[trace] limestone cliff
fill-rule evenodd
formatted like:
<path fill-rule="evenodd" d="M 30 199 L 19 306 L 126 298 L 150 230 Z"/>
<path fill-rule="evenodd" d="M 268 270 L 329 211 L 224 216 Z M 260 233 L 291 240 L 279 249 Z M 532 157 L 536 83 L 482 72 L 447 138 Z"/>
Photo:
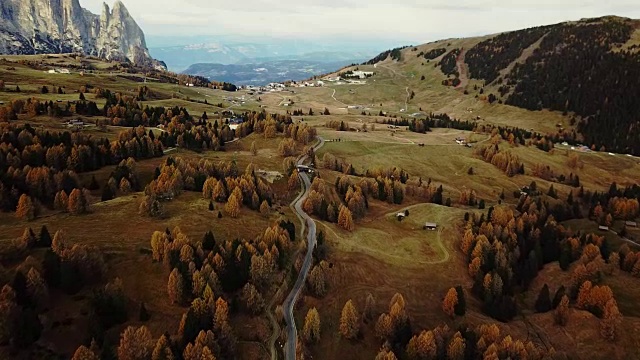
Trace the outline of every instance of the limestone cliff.
<path fill-rule="evenodd" d="M 152 59 L 146 46 L 144 34 L 120 0 L 116 1 L 112 10 L 104 3 L 102 13 L 98 16 L 80 6 L 79 0 L 0 0 L 0 54 L 36 54 L 77 52 L 110 60 L 129 61 L 137 65 L 158 67 L 162 64 Z"/>

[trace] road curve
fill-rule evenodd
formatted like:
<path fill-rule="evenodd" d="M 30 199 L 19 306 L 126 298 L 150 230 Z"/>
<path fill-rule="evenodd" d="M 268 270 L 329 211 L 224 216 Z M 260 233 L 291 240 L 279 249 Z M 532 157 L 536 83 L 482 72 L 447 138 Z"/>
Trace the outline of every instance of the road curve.
<path fill-rule="evenodd" d="M 285 347 L 285 358 L 289 360 L 295 360 L 296 350 L 297 331 L 293 311 L 294 305 L 306 280 L 306 277 L 312 264 L 313 257 L 313 253 L 316 243 L 316 225 L 312 218 L 302 210 L 302 206 L 309 194 L 310 190 L 311 182 L 308 174 L 300 172 L 299 176 L 303 186 L 303 192 L 294 203 L 294 210 L 301 220 L 303 227 L 308 227 L 307 240 L 307 252 L 305 256 L 304 262 L 297 279 L 291 291 L 285 300 L 283 307 L 287 333 L 287 341 Z M 324 145 L 324 140 L 318 136 L 319 142 L 315 147 L 316 151 Z M 307 156 L 305 155 L 299 158 L 297 164 L 301 165 L 307 160 Z"/>

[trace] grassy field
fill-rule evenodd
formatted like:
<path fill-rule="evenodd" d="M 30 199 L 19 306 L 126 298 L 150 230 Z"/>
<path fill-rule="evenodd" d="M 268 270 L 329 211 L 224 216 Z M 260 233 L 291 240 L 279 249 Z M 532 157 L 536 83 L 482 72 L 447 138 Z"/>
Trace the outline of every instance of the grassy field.
<path fill-rule="evenodd" d="M 332 264 L 329 296 L 320 300 L 306 296 L 296 311 L 298 325 L 302 326 L 307 308 L 316 307 L 320 310 L 322 338 L 319 344 L 313 347 L 313 358 L 330 359 L 339 358 L 340 354 L 349 353 L 351 359 L 370 359 L 376 356 L 379 344 L 370 326 L 363 327 L 363 338 L 355 342 L 350 342 L 340 338 L 337 329 L 341 308 L 347 300 L 352 299 L 359 310 L 363 309 L 367 294 L 371 293 L 376 300 L 374 313 L 376 318 L 381 312 L 388 311 L 388 302 L 396 291 L 404 295 L 414 327 L 426 327 L 446 321 L 446 316 L 438 309 L 441 299 L 452 284 L 470 285 L 464 270 L 464 261 L 456 250 L 459 228 L 464 212 L 460 209 L 448 208 L 430 204 L 420 204 L 407 207 L 389 206 L 377 203 L 371 205 L 370 214 L 352 233 L 345 232 L 334 225 L 322 222 L 317 229 L 324 231 L 330 244 L 330 260 Z M 442 227 L 437 231 L 421 230 L 424 221 L 435 221 Z M 396 211 L 409 209 L 411 215 L 401 223 L 395 219 Z"/>

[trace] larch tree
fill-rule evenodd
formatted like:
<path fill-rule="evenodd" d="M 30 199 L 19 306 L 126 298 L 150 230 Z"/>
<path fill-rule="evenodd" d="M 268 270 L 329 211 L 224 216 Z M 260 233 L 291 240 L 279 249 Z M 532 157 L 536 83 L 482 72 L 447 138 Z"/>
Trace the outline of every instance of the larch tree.
<path fill-rule="evenodd" d="M 374 309 L 373 308 L 375 305 L 375 299 L 371 293 L 367 293 L 367 295 L 365 301 L 365 307 L 363 313 L 363 317 L 369 321 L 373 319 L 373 313 Z"/>
<path fill-rule="evenodd" d="M 307 343 L 311 343 L 316 342 L 320 340 L 320 317 L 318 312 L 315 307 L 308 310 L 305 320 L 303 331 L 303 338 Z"/>
<path fill-rule="evenodd" d="M 180 304 L 184 299 L 184 287 L 182 275 L 180 273 L 177 268 L 174 268 L 169 277 L 167 288 L 169 297 L 171 302 Z"/>
<path fill-rule="evenodd" d="M 411 338 L 407 346 L 407 354 L 409 359 L 421 360 L 422 359 L 435 359 L 437 351 L 437 346 L 435 336 L 433 331 L 423 331 L 418 335 L 416 335 Z"/>
<path fill-rule="evenodd" d="M 319 297 L 323 297 L 326 293 L 326 280 L 325 271 L 324 267 L 319 264 L 319 265 L 314 266 L 308 278 L 308 283 L 312 291 L 315 295 Z"/>
<path fill-rule="evenodd" d="M 455 307 L 458 303 L 458 299 L 457 292 L 455 288 L 450 288 L 445 296 L 445 297 L 442 304 L 442 308 L 445 314 L 452 318 L 455 316 Z"/>
<path fill-rule="evenodd" d="M 55 232 L 54 237 L 52 241 L 52 249 L 57 255 L 62 256 L 63 253 L 66 248 L 66 242 L 63 230 L 59 230 Z"/>
<path fill-rule="evenodd" d="M 354 227 L 355 227 L 352 214 L 350 210 L 346 207 L 341 205 L 338 218 L 338 225 L 344 229 L 348 231 L 353 231 Z"/>
<path fill-rule="evenodd" d="M 600 323 L 600 332 L 603 337 L 604 338 L 610 341 L 614 341 L 616 337 L 617 332 L 617 328 L 621 320 L 622 316 L 614 299 L 610 299 L 606 304 L 604 308 L 603 315 L 602 319 Z"/>
<path fill-rule="evenodd" d="M 124 177 L 120 180 L 119 189 L 123 194 L 129 194 L 131 191 L 132 190 L 131 185 L 128 179 Z"/>
<path fill-rule="evenodd" d="M 250 283 L 246 283 L 242 290 L 242 299 L 245 305 L 252 313 L 257 315 L 263 311 L 264 307 L 264 300 L 262 296 L 256 287 Z"/>
<path fill-rule="evenodd" d="M 288 189 L 291 190 L 295 190 L 299 188 L 300 186 L 299 177 L 299 173 L 298 171 L 294 169 L 291 174 L 288 180 Z"/>
<path fill-rule="evenodd" d="M 387 349 L 381 349 L 378 353 L 375 358 L 375 360 L 397 360 L 397 358 L 394 353 L 391 350 Z"/>
<path fill-rule="evenodd" d="M 357 337 L 360 329 L 359 318 L 357 311 L 352 301 L 353 300 L 348 300 L 343 307 L 341 315 L 339 328 L 341 335 L 347 339 L 353 339 Z"/>
<path fill-rule="evenodd" d="M 62 211 L 67 211 L 68 209 L 68 196 L 64 190 L 60 190 L 62 191 L 57 192 L 54 199 L 54 209 Z"/>
<path fill-rule="evenodd" d="M 68 211 L 72 214 L 76 215 L 86 213 L 88 209 L 88 205 L 87 200 L 83 191 L 76 188 L 71 193 L 69 196 L 68 205 Z"/>
<path fill-rule="evenodd" d="M 167 236 L 165 232 L 155 231 L 152 235 L 151 239 L 151 243 L 152 255 L 153 261 L 161 262 L 165 254 L 165 241 L 167 240 Z"/>
<path fill-rule="evenodd" d="M 225 210 L 226 214 L 233 218 L 237 218 L 240 212 L 240 209 L 241 203 L 237 198 L 235 194 L 232 194 L 228 199 L 227 203 L 225 205 Z"/>
<path fill-rule="evenodd" d="M 564 326 L 567 324 L 569 316 L 569 298 L 565 295 L 564 295 L 558 306 L 555 311 L 554 317 L 556 325 Z"/>
<path fill-rule="evenodd" d="M 26 194 L 22 194 L 19 199 L 18 204 L 16 210 L 16 217 L 20 219 L 24 219 L 30 221 L 36 218 L 36 210 L 35 205 L 30 197 Z"/>
<path fill-rule="evenodd" d="M 27 288 L 29 295 L 34 303 L 41 309 L 46 307 L 48 303 L 49 297 L 49 292 L 46 284 L 44 280 L 40 274 L 36 269 L 32 267 L 29 271 L 27 275 Z"/>
<path fill-rule="evenodd" d="M 151 360 L 174 360 L 174 356 L 172 352 L 168 338 L 163 334 L 158 340 L 152 353 Z"/>
<path fill-rule="evenodd" d="M 81 345 L 81 346 L 77 348 L 71 360 L 99 360 L 100 358 L 92 351 L 88 348 L 83 345 Z"/>
<path fill-rule="evenodd" d="M 268 202 L 265 200 L 263 200 L 261 204 L 259 209 L 260 213 L 264 216 L 268 216 L 270 208 Z"/>
<path fill-rule="evenodd" d="M 136 328 L 129 325 L 122 334 L 117 352 L 118 352 L 118 360 L 143 360 L 151 358 L 153 345 L 152 336 L 146 325 L 136 329 Z"/>
<path fill-rule="evenodd" d="M 459 331 L 454 334 L 453 340 L 451 340 L 447 349 L 447 355 L 449 360 L 463 360 L 465 356 L 465 341 L 460 332 Z"/>

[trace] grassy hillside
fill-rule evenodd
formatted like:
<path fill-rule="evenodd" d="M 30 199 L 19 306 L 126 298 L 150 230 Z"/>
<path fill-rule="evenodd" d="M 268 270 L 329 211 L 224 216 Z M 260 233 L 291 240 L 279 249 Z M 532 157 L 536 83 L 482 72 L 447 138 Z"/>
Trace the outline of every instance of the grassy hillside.
<path fill-rule="evenodd" d="M 367 63 L 392 69 L 411 78 L 424 76 L 433 79 L 410 87 L 418 99 L 433 98 L 434 81 L 450 84 L 470 96 L 440 97 L 454 103 L 463 103 L 472 108 L 469 97 L 475 97 L 493 104 L 506 104 L 544 114 L 548 109 L 558 114 L 547 117 L 550 125 L 557 120 L 564 130 L 557 133 L 563 140 L 581 142 L 599 149 L 636 154 L 640 154 L 640 148 L 636 140 L 640 134 L 636 110 L 639 105 L 636 94 L 640 93 L 640 86 L 636 80 L 640 75 L 640 46 L 638 42 L 639 21 L 615 17 L 605 17 L 528 29 L 476 38 L 448 40 L 387 52 Z M 426 66 L 440 69 L 436 72 L 421 68 Z M 572 126 L 564 126 L 567 121 Z"/>

